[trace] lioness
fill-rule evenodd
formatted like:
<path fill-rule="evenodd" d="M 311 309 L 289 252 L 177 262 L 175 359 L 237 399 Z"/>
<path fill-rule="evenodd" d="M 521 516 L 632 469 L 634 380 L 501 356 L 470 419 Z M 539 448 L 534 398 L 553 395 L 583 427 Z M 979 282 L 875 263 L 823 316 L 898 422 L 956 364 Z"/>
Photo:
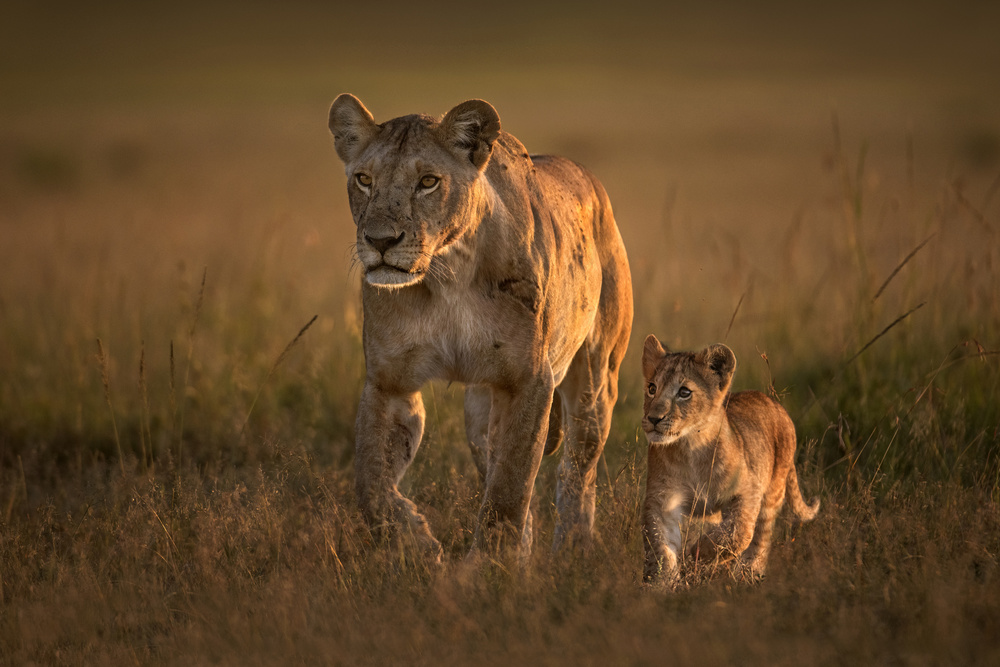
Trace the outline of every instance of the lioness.
<path fill-rule="evenodd" d="M 408 533 L 436 559 L 442 551 L 415 505 L 396 488 L 421 443 L 425 413 L 419 389 L 432 378 L 466 383 L 465 414 L 467 438 L 485 487 L 474 540 L 477 548 L 495 551 L 505 546 L 526 552 L 531 542 L 530 498 L 543 451 L 553 451 L 564 435 L 566 446 L 558 469 L 556 545 L 588 539 L 593 529 L 597 463 L 608 435 L 620 367 L 629 340 L 633 311 L 629 265 L 606 192 L 591 172 L 565 158 L 529 155 L 518 139 L 502 131 L 497 111 L 484 100 L 465 101 L 437 120 L 425 115 L 407 115 L 379 124 L 356 97 L 342 93 L 330 108 L 329 127 L 346 168 L 349 202 L 357 228 L 356 254 L 363 271 L 364 346 L 367 372 L 356 421 L 356 489 L 361 510 L 375 533 L 394 539 Z"/>
<path fill-rule="evenodd" d="M 691 546 L 691 554 L 699 558 L 738 556 L 754 575 L 761 575 L 765 570 L 775 519 L 787 496 L 798 521 L 811 521 L 819 510 L 819 499 L 806 506 L 801 494 L 794 465 L 796 438 L 794 426 L 786 411 L 770 398 L 755 390 L 728 394 L 736 363 L 735 354 L 725 345 L 715 344 L 697 353 L 669 353 L 651 333 L 644 342 L 642 368 L 646 383 L 642 426 L 649 442 L 646 494 L 642 513 L 645 553 L 644 580 L 648 582 L 662 577 L 670 582 L 677 577 L 682 540 L 681 524 L 684 517 L 705 516 L 721 510 L 721 521 Z"/>

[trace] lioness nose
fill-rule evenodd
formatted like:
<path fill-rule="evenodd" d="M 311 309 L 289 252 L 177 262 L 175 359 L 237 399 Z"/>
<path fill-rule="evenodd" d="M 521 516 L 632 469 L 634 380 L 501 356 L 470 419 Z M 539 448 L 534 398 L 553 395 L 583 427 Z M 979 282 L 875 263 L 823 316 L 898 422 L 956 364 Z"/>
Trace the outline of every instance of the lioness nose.
<path fill-rule="evenodd" d="M 365 240 L 380 253 L 383 254 L 389 249 L 399 244 L 403 239 L 405 232 L 401 232 L 398 236 L 373 237 L 365 234 Z"/>
<path fill-rule="evenodd" d="M 647 418 L 650 424 L 655 427 L 655 426 L 663 420 L 663 417 L 659 417 L 647 416 Z"/>

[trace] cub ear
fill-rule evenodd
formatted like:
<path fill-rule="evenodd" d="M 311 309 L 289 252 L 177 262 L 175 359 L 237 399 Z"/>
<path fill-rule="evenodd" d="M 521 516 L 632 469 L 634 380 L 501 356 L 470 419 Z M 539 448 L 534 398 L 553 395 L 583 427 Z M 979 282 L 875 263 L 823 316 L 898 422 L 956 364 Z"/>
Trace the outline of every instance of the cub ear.
<path fill-rule="evenodd" d="M 705 365 L 717 376 L 720 390 L 724 392 L 728 390 L 736 368 L 736 357 L 730 348 L 723 344 L 714 344 L 699 353 L 697 360 Z"/>
<path fill-rule="evenodd" d="M 468 159 L 480 172 L 484 169 L 491 154 L 493 145 L 499 136 L 501 127 L 498 114 L 492 105 L 482 100 L 475 99 L 463 102 L 455 107 L 445 115 L 440 124 L 440 129 L 445 143 L 459 156 Z"/>
<path fill-rule="evenodd" d="M 656 372 L 659 363 L 667 353 L 667 351 L 654 334 L 649 334 L 644 341 L 642 357 L 642 368 L 645 379 L 652 379 Z"/>
<path fill-rule="evenodd" d="M 334 101 L 329 111 L 329 128 L 335 139 L 335 148 L 338 155 L 346 165 L 357 157 L 378 133 L 378 127 L 374 122 L 373 117 L 358 98 L 348 93 L 340 94 Z"/>

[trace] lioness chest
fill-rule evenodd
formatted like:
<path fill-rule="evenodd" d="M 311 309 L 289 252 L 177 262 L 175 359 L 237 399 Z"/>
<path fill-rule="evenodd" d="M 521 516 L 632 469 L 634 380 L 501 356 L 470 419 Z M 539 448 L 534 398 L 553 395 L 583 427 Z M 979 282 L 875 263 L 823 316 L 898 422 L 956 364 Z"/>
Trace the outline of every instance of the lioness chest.
<path fill-rule="evenodd" d="M 582 182 L 578 192 L 564 191 L 551 184 L 545 192 L 535 187 L 524 211 L 504 206 L 505 214 L 484 218 L 473 235 L 456 244 L 449 254 L 435 259 L 433 274 L 420 284 L 400 290 L 382 290 L 366 285 L 363 292 L 366 319 L 379 325 L 366 328 L 366 358 L 374 367 L 368 371 L 405 391 L 415 391 L 428 380 L 436 379 L 514 388 L 550 369 L 558 386 L 578 350 L 593 330 L 601 294 L 603 265 L 595 245 L 600 220 L 591 190 L 586 196 Z M 540 168 L 537 177 L 553 178 Z"/>
<path fill-rule="evenodd" d="M 366 357 L 373 368 L 369 369 L 381 384 L 398 387 L 407 391 L 415 391 L 428 380 L 441 379 L 471 384 L 514 385 L 521 381 L 539 350 L 537 343 L 543 332 L 540 327 L 541 313 L 533 312 L 529 305 L 537 288 L 522 284 L 520 294 L 512 295 L 500 285 L 479 284 L 468 290 L 436 293 L 422 286 L 413 289 L 420 293 L 414 298 L 399 300 L 396 292 L 365 294 L 365 310 L 385 310 L 384 316 L 366 318 Z M 368 326 L 367 321 L 380 322 L 379 326 Z"/>

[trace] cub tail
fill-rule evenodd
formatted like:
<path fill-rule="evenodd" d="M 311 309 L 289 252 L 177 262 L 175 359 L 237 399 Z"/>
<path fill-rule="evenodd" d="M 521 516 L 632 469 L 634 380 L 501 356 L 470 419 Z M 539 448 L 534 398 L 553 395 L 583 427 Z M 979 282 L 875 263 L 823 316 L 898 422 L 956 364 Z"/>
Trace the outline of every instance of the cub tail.
<path fill-rule="evenodd" d="M 798 522 L 804 522 L 812 520 L 816 515 L 820 507 L 820 501 L 818 497 L 813 498 L 812 502 L 807 505 L 803 498 L 799 487 L 796 470 L 793 464 L 787 478 L 786 495 L 793 513 Z"/>

